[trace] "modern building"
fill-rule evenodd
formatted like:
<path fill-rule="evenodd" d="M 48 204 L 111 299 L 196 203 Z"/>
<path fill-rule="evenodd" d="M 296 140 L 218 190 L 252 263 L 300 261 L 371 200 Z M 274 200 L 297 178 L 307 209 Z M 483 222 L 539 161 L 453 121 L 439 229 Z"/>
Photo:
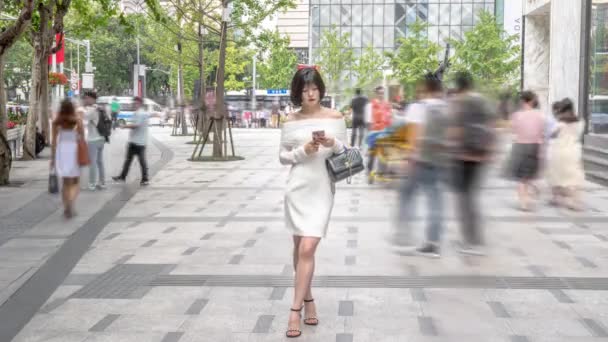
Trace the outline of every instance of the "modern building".
<path fill-rule="evenodd" d="M 608 80 L 606 76 L 608 71 L 608 0 L 524 0 L 524 22 L 523 87 L 539 92 L 542 108 L 549 108 L 550 104 L 566 97 L 573 99 L 580 113 L 588 118 L 592 114 L 608 117 Z"/>
<path fill-rule="evenodd" d="M 276 23 L 279 33 L 287 35 L 290 39 L 290 47 L 293 48 L 298 55 L 299 63 L 308 63 L 309 47 L 310 9 L 310 0 L 296 0 L 296 7 L 287 11 L 278 14 Z"/>

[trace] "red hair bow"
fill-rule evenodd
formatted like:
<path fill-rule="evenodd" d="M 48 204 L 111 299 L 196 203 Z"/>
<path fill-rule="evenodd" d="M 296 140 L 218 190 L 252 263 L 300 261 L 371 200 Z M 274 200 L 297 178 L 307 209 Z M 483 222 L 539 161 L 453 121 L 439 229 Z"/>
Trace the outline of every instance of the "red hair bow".
<path fill-rule="evenodd" d="M 317 72 L 320 69 L 318 65 L 314 65 L 298 64 L 297 68 L 298 72 L 299 70 L 311 68 L 316 70 Z"/>

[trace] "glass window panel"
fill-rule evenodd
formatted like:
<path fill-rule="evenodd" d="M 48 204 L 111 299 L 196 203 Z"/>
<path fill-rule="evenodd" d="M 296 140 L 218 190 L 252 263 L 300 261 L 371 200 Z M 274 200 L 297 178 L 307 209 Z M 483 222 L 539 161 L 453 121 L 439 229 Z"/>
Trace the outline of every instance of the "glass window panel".
<path fill-rule="evenodd" d="M 380 48 L 384 46 L 384 42 L 383 38 L 384 36 L 383 27 L 381 26 L 374 26 L 373 29 L 373 46 L 376 47 L 380 47 Z"/>
<path fill-rule="evenodd" d="M 449 25 L 450 23 L 450 5 L 448 4 L 440 4 L 440 16 L 439 18 L 440 20 L 439 24 L 442 25 Z"/>
<path fill-rule="evenodd" d="M 362 33 L 361 28 L 360 26 L 354 26 L 352 27 L 351 42 L 351 46 L 354 47 L 361 47 L 361 37 Z"/>
<path fill-rule="evenodd" d="M 384 47 L 391 48 L 394 46 L 394 28 L 391 26 L 385 26 L 384 29 Z"/>
<path fill-rule="evenodd" d="M 320 0 L 320 4 L 330 4 L 330 0 Z"/>
<path fill-rule="evenodd" d="M 341 7 L 341 25 L 344 26 L 350 26 L 352 23 L 352 19 L 351 6 L 349 5 L 344 5 L 342 6 Z"/>
<path fill-rule="evenodd" d="M 450 28 L 447 26 L 443 26 L 439 27 L 439 36 L 438 43 L 442 44 L 448 41 L 448 40 L 450 36 Z"/>
<path fill-rule="evenodd" d="M 393 4 L 387 4 L 385 5 L 384 14 L 384 25 L 386 26 L 390 26 L 394 25 L 395 15 L 395 5 Z"/>
<path fill-rule="evenodd" d="M 372 27 L 363 27 L 362 30 L 362 39 L 361 46 L 364 48 L 372 45 L 372 37 L 373 31 Z"/>
<path fill-rule="evenodd" d="M 352 5 L 352 22 L 353 26 L 360 26 L 362 23 L 362 15 L 363 17 L 362 10 L 362 6 L 360 5 Z"/>
<path fill-rule="evenodd" d="M 417 18 L 416 5 L 408 5 L 406 8 L 406 23 L 407 25 L 411 24 L 415 22 Z"/>
<path fill-rule="evenodd" d="M 384 6 L 375 5 L 374 8 L 374 25 L 383 25 Z"/>
<path fill-rule="evenodd" d="M 341 32 L 342 36 L 347 37 L 348 37 L 349 41 L 350 41 L 352 34 L 352 27 L 348 26 L 350 27 L 343 27 L 341 28 Z"/>
<path fill-rule="evenodd" d="M 428 22 L 428 4 L 418 4 L 417 9 L 417 15 L 418 19 L 424 22 Z"/>
<path fill-rule="evenodd" d="M 486 11 L 487 11 L 492 14 L 494 14 L 494 4 L 492 3 L 487 3 L 486 6 Z"/>
<path fill-rule="evenodd" d="M 454 26 L 455 25 L 461 25 L 461 19 L 462 9 L 460 4 L 452 4 L 451 7 L 451 20 L 450 25 Z"/>
<path fill-rule="evenodd" d="M 332 5 L 331 8 L 331 18 L 330 25 L 334 25 L 339 26 L 340 24 L 340 13 L 341 13 L 339 5 Z"/>
<path fill-rule="evenodd" d="M 462 4 L 462 25 L 472 25 L 473 23 L 473 4 Z"/>
<path fill-rule="evenodd" d="M 428 15 L 428 23 L 431 25 L 438 25 L 439 23 L 439 5 L 437 4 L 429 4 Z"/>
<path fill-rule="evenodd" d="M 429 26 L 428 29 L 428 39 L 433 42 L 437 43 L 439 38 L 438 37 L 439 31 L 439 27 L 437 26 Z"/>
<path fill-rule="evenodd" d="M 474 26 L 479 20 L 479 16 L 481 12 L 485 10 L 484 4 L 474 4 Z"/>
<path fill-rule="evenodd" d="M 369 26 L 373 25 L 373 14 L 372 16 L 373 10 L 373 5 L 363 5 L 363 14 L 362 12 L 363 20 L 363 25 L 365 26 Z"/>
<path fill-rule="evenodd" d="M 450 37 L 455 40 L 461 40 L 461 27 L 459 26 L 452 26 L 451 29 Z"/>
<path fill-rule="evenodd" d="M 395 47 L 396 45 L 397 47 L 399 38 L 403 38 L 405 37 L 404 30 L 403 28 L 395 27 Z"/>
<path fill-rule="evenodd" d="M 320 6 L 320 24 L 323 26 L 328 26 L 330 23 L 330 7 L 328 6 Z"/>
<path fill-rule="evenodd" d="M 395 7 L 395 25 L 399 25 L 403 23 L 405 19 L 405 15 L 406 11 L 405 8 L 405 4 L 396 4 Z"/>

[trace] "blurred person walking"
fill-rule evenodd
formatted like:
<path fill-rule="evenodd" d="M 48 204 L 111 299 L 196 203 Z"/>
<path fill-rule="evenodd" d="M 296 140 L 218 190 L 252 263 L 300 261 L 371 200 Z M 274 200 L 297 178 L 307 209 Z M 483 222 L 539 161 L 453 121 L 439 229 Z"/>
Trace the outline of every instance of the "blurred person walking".
<path fill-rule="evenodd" d="M 117 98 L 113 97 L 110 107 L 111 115 L 111 119 L 113 124 L 112 126 L 113 130 L 117 128 L 118 126 L 118 116 L 120 112 L 120 103 L 119 103 Z"/>
<path fill-rule="evenodd" d="M 525 91 L 520 94 L 521 106 L 521 110 L 513 114 L 511 118 L 511 130 L 514 135 L 514 141 L 512 146 L 511 157 L 509 165 L 509 172 L 511 177 L 518 182 L 518 187 L 519 209 L 523 211 L 531 211 L 530 196 L 534 196 L 538 195 L 538 190 L 533 182 L 538 176 L 540 165 L 541 148 L 544 141 L 544 137 L 546 124 L 545 114 L 538 109 L 538 96 L 533 92 L 529 91 Z"/>
<path fill-rule="evenodd" d="M 103 153 L 105 144 L 109 142 L 109 136 L 112 130 L 112 123 L 110 117 L 108 117 L 104 109 L 96 104 L 97 100 L 97 94 L 93 91 L 87 91 L 84 95 L 83 100 L 85 108 L 84 117 L 86 124 L 86 139 L 88 147 L 90 161 L 89 170 L 89 183 L 88 188 L 91 192 L 97 189 L 105 189 L 105 170 Z"/>
<path fill-rule="evenodd" d="M 414 143 L 413 151 L 409 157 L 407 173 L 408 177 L 403 180 L 400 190 L 399 223 L 401 227 L 395 231 L 394 243 L 399 246 L 410 245 L 409 239 L 411 234 L 409 226 L 414 208 L 414 196 L 419 187 L 428 195 L 428 227 L 426 231 L 426 241 L 415 250 L 422 255 L 433 257 L 440 257 L 440 243 L 443 227 L 443 200 L 440 185 L 445 166 L 445 143 L 447 123 L 447 106 L 443 98 L 443 89 L 442 82 L 435 76 L 428 73 L 421 82 L 425 98 L 420 102 L 424 107 L 424 122 L 420 128 L 420 133 Z"/>
<path fill-rule="evenodd" d="M 114 181 L 121 182 L 125 182 L 134 156 L 137 156 L 140 166 L 142 175 L 140 185 L 144 186 L 149 185 L 148 168 L 146 157 L 146 149 L 148 137 L 148 115 L 142 111 L 143 100 L 139 97 L 134 97 L 135 111 L 130 123 L 120 127 L 130 129 L 128 141 L 127 155 L 120 176 L 112 177 Z"/>
<path fill-rule="evenodd" d="M 367 97 L 363 95 L 361 89 L 357 88 L 355 91 L 355 97 L 351 100 L 352 118 L 352 127 L 351 142 L 351 146 L 355 147 L 356 146 L 360 148 L 365 135 L 366 127 L 365 112 L 369 101 Z"/>
<path fill-rule="evenodd" d="M 82 120 L 77 116 L 74 105 L 68 98 L 61 102 L 59 111 L 55 119 L 52 123 L 52 136 L 51 159 L 50 163 L 51 169 L 56 170 L 58 176 L 62 178 L 63 183 L 62 188 L 62 199 L 64 207 L 64 216 L 67 220 L 74 216 L 74 203 L 80 191 L 79 185 L 80 169 L 78 154 L 78 147 L 79 141 L 84 139 L 85 134 Z"/>
<path fill-rule="evenodd" d="M 378 86 L 375 89 L 376 98 L 372 99 L 368 107 L 370 110 L 370 117 L 368 121 L 368 131 L 377 133 L 383 131 L 391 126 L 392 116 L 392 106 L 389 102 L 385 100 L 385 90 L 383 86 Z M 370 185 L 373 181 L 376 165 L 376 155 L 372 147 L 368 154 L 368 161 L 367 165 L 368 177 Z M 378 168 L 381 175 L 385 172 L 385 167 L 381 162 Z"/>
<path fill-rule="evenodd" d="M 554 138 L 549 145 L 548 154 L 548 167 L 547 171 L 550 184 L 552 188 L 553 197 L 550 203 L 556 205 L 563 206 L 575 211 L 581 211 L 582 207 L 578 194 L 578 190 L 585 180 L 582 158 L 581 134 L 583 133 L 584 127 L 582 123 L 574 112 L 574 105 L 570 99 L 564 99 L 556 105 L 557 126 L 554 132 Z"/>
<path fill-rule="evenodd" d="M 311 287 L 315 266 L 315 255 L 320 239 L 326 236 L 334 201 L 335 186 L 330 179 L 326 165 L 326 159 L 343 150 L 346 137 L 346 127 L 342 114 L 321 106 L 321 101 L 325 94 L 325 85 L 321 76 L 317 70 L 308 66 L 297 71 L 291 83 L 291 100 L 297 106 L 301 106 L 300 111 L 290 114 L 288 122 L 283 123 L 279 158 L 282 165 L 291 165 L 285 192 L 285 214 L 287 227 L 293 235 L 294 246 L 293 261 L 295 272 L 295 291 L 288 322 L 287 337 L 299 337 L 302 333 L 300 328 L 301 312 L 305 308 L 304 325 L 319 325 Z"/>
<path fill-rule="evenodd" d="M 461 252 L 469 254 L 482 254 L 481 248 L 484 242 L 480 224 L 480 211 L 477 202 L 478 190 L 483 166 L 493 157 L 496 140 L 496 134 L 495 129 L 496 117 L 488 102 L 479 94 L 473 92 L 474 82 L 472 75 L 467 72 L 458 72 L 455 77 L 456 91 L 449 104 L 449 115 L 451 122 L 448 132 L 449 143 L 453 149 L 452 162 L 452 178 L 457 196 L 457 206 L 460 216 L 463 245 Z"/>

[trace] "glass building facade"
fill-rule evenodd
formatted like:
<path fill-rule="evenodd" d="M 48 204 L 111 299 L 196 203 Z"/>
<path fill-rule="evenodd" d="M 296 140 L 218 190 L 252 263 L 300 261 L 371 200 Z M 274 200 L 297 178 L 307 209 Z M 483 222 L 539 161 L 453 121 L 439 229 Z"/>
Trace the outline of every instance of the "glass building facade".
<path fill-rule="evenodd" d="M 317 55 L 320 47 L 320 37 L 324 31 L 335 25 L 339 29 L 341 34 L 349 34 L 351 38 L 350 45 L 356 57 L 367 47 L 372 45 L 378 52 L 391 51 L 397 47 L 399 38 L 406 37 L 409 33 L 408 27 L 417 20 L 428 23 L 428 29 L 427 34 L 429 39 L 438 43 L 444 45 L 449 38 L 460 39 L 464 33 L 475 25 L 478 19 L 478 14 L 482 11 L 488 11 L 494 14 L 496 0 L 311 0 L 312 22 L 312 37 L 313 57 Z"/>
<path fill-rule="evenodd" d="M 589 46 L 590 51 L 588 55 L 589 71 L 588 77 L 589 101 L 587 108 L 590 114 L 589 123 L 589 131 L 592 133 L 608 134 L 608 1 L 604 0 L 593 0 L 591 6 Z"/>

